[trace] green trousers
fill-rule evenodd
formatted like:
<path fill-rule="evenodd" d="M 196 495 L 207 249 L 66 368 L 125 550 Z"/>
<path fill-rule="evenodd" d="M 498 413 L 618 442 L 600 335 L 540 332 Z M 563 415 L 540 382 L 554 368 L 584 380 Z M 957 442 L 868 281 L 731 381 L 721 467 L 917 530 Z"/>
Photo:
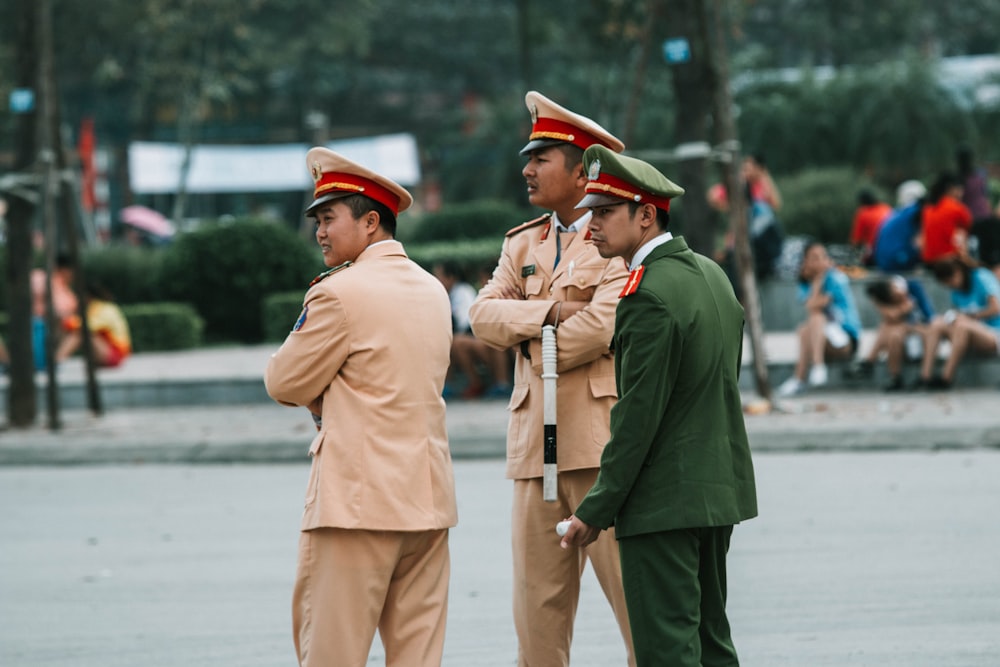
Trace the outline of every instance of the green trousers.
<path fill-rule="evenodd" d="M 623 582 L 638 667 L 739 667 L 725 609 L 727 592 L 726 575 L 726 559 L 733 526 L 723 526 L 658 532 L 619 539 Z"/>

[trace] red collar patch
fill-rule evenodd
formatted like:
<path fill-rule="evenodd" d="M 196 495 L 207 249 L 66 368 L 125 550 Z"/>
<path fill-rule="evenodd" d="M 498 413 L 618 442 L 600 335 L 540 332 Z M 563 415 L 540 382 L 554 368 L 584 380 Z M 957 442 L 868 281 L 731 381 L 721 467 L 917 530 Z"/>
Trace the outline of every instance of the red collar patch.
<path fill-rule="evenodd" d="M 641 265 L 630 273 L 625 286 L 619 296 L 620 299 L 634 294 L 637 290 L 644 274 L 645 266 Z"/>

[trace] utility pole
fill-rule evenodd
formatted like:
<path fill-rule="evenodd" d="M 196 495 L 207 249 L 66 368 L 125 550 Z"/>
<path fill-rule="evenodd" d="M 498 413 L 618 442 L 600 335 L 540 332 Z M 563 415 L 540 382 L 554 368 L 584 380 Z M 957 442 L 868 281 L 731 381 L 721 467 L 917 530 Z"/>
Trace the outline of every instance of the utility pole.
<path fill-rule="evenodd" d="M 712 97 L 714 144 L 725 149 L 730 158 L 721 162 L 728 196 L 730 225 L 734 232 L 734 247 L 738 276 L 743 295 L 743 303 L 753 358 L 753 365 L 757 390 L 762 399 L 770 403 L 772 394 L 768 376 L 766 355 L 763 342 L 764 330 L 749 238 L 747 208 L 740 173 L 740 151 L 732 114 L 732 103 L 729 88 L 728 55 L 725 38 L 724 0 L 712 0 L 711 5 L 712 14 L 707 43 L 712 44 L 708 50 L 713 91 Z"/>

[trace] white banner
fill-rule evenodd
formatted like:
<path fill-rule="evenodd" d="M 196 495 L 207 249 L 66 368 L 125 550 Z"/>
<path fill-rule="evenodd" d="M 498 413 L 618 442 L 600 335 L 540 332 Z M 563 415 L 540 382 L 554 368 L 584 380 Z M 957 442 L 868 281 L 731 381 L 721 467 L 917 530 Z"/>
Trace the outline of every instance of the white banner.
<path fill-rule="evenodd" d="M 193 147 L 186 188 L 189 193 L 219 193 L 305 190 L 312 186 L 312 179 L 305 163 L 306 153 L 311 146 L 306 144 L 281 144 L 277 145 L 197 145 Z M 416 141 L 412 134 L 402 133 L 329 142 L 326 147 L 404 186 L 415 186 L 420 180 L 420 169 Z M 182 145 L 171 143 L 133 142 L 129 147 L 129 168 L 130 186 L 134 194 L 168 194 L 179 191 L 180 171 L 184 153 Z"/>

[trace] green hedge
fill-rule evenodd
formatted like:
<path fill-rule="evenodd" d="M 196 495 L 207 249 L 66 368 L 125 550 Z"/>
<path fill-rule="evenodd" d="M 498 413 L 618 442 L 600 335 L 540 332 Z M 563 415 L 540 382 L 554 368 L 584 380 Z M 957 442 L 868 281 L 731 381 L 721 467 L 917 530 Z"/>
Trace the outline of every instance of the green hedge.
<path fill-rule="evenodd" d="M 162 248 L 156 248 L 113 245 L 86 250 L 82 255 L 83 271 L 88 280 L 96 281 L 110 291 L 118 304 L 152 303 L 165 300 L 167 294 L 161 279 L 161 267 L 166 250 Z"/>
<path fill-rule="evenodd" d="M 478 283 L 483 274 L 491 274 L 497 263 L 502 250 L 504 236 L 501 234 L 494 238 L 417 244 L 411 243 L 405 246 L 408 256 L 430 272 L 437 262 L 451 261 L 455 263 L 469 281 Z"/>
<path fill-rule="evenodd" d="M 399 239 L 406 244 L 475 239 L 502 239 L 506 231 L 527 220 L 537 217 L 540 213 L 504 201 L 482 200 L 472 202 L 450 205 L 438 212 L 427 214 L 411 225 L 401 224 L 398 229 Z"/>
<path fill-rule="evenodd" d="M 142 352 L 179 350 L 199 347 L 203 341 L 204 322 L 192 306 L 185 303 L 160 302 L 156 303 L 122 305 L 122 311 L 129 325 L 134 352 Z"/>
<path fill-rule="evenodd" d="M 180 236 L 167 248 L 163 261 L 161 279 L 169 299 L 190 302 L 205 321 L 206 331 L 210 340 L 258 342 L 263 338 L 261 310 L 263 300 L 268 294 L 306 287 L 314 276 L 324 269 L 314 243 L 302 238 L 287 226 L 270 222 L 246 219 L 226 224 L 211 225 Z"/>
<path fill-rule="evenodd" d="M 302 309 L 305 290 L 300 290 L 272 294 L 265 297 L 262 303 L 262 321 L 261 325 L 265 341 L 279 342 L 284 340 L 293 327 Z"/>
<path fill-rule="evenodd" d="M 882 201 L 894 204 L 894 199 L 885 192 L 865 179 L 862 174 L 849 168 L 823 168 L 803 171 L 792 177 L 778 179 L 777 183 L 783 199 L 783 206 L 778 215 L 785 232 L 789 236 L 802 235 L 809 236 L 828 244 L 848 244 L 853 217 L 857 206 L 857 193 L 863 187 L 871 188 Z"/>

